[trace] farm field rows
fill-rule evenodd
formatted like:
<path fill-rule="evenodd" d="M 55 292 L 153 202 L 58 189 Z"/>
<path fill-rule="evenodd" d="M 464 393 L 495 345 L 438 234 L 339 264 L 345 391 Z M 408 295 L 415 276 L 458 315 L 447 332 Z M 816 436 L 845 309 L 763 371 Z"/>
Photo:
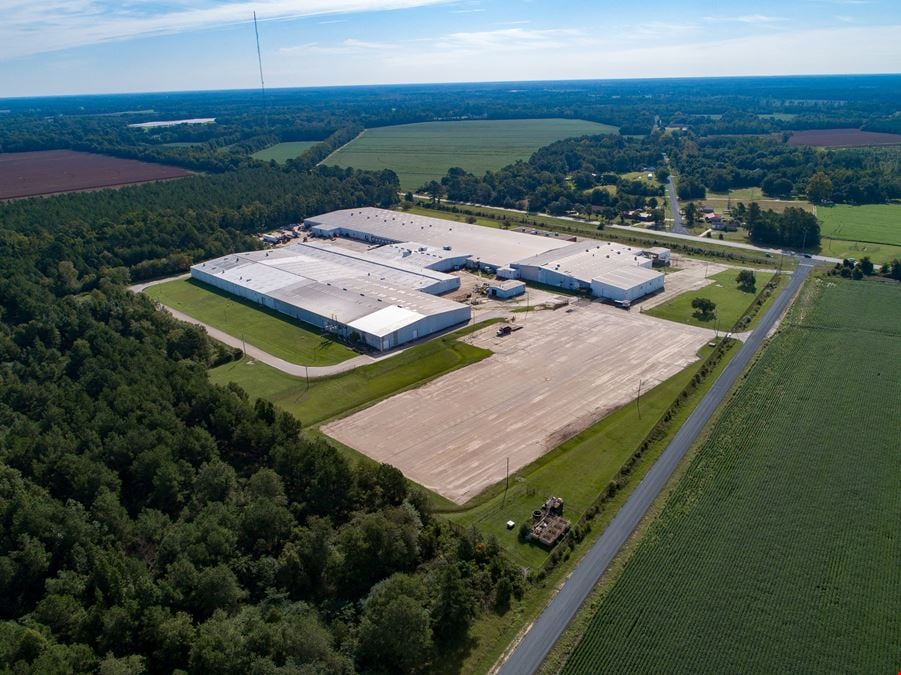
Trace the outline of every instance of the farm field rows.
<path fill-rule="evenodd" d="M 403 190 L 415 190 L 430 180 L 437 180 L 444 176 L 449 168 L 458 167 L 479 175 L 488 170 L 495 170 L 519 160 L 525 160 L 536 150 L 557 140 L 575 136 L 616 133 L 617 127 L 580 120 L 555 119 L 473 120 L 418 123 L 368 129 L 357 138 L 328 157 L 323 163 L 359 169 L 379 170 L 389 168 L 398 173 Z"/>
<path fill-rule="evenodd" d="M 42 151 L 14 153 L 0 153 L 0 200 L 103 188 L 160 180 L 167 180 L 194 175 L 189 171 L 178 167 L 89 153 L 66 150 Z"/>
<path fill-rule="evenodd" d="M 817 208 L 817 216 L 821 222 L 821 235 L 826 238 L 865 242 L 882 243 L 901 247 L 901 204 L 879 204 L 858 206 L 838 205 Z"/>
<path fill-rule="evenodd" d="M 284 142 L 265 148 L 250 155 L 255 159 L 267 162 L 273 160 L 283 165 L 287 160 L 297 158 L 310 147 L 316 145 L 321 141 L 296 141 L 294 142 Z"/>
<path fill-rule="evenodd" d="M 717 420 L 655 522 L 651 524 L 617 581 L 608 591 L 562 672 L 571 674 L 617 672 L 895 672 L 901 659 L 901 547 L 896 536 L 901 510 L 898 407 L 901 403 L 901 327 L 901 291 L 897 284 L 822 280 L 809 282 L 781 330 Z"/>
<path fill-rule="evenodd" d="M 332 365 L 346 360 L 356 355 L 351 349 L 322 335 L 312 326 L 308 327 L 282 314 L 190 279 L 180 279 L 150 286 L 145 291 L 146 295 L 193 318 L 219 329 L 275 356 L 296 364 L 312 366 Z"/>

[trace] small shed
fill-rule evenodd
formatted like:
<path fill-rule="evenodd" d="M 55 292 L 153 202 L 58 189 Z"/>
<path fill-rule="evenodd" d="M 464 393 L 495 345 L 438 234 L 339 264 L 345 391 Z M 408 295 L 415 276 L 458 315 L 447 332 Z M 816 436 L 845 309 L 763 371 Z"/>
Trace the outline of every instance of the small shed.
<path fill-rule="evenodd" d="M 526 286 L 524 282 L 510 279 L 511 280 L 496 281 L 489 284 L 487 290 L 488 297 L 504 300 L 513 298 L 523 294 Z"/>

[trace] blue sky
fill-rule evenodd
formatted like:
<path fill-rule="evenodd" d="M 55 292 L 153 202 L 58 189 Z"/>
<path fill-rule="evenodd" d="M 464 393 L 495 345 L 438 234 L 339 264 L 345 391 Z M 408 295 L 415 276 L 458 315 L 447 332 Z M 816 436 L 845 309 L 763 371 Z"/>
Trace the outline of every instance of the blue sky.
<path fill-rule="evenodd" d="M 240 88 L 259 85 L 251 12 L 258 12 L 267 87 L 384 83 L 821 73 L 901 72 L 901 0 L 592 0 L 0 0 L 0 96 Z"/>

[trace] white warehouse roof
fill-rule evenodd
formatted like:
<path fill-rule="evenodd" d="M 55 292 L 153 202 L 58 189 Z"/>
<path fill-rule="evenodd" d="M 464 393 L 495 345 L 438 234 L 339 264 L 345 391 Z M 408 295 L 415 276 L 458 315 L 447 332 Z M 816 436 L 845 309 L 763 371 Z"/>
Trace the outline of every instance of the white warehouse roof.
<path fill-rule="evenodd" d="M 602 271 L 596 275 L 592 280 L 606 285 L 626 289 L 630 289 L 639 286 L 644 283 L 663 277 L 662 273 L 650 269 L 634 266 L 619 266 Z"/>
<path fill-rule="evenodd" d="M 427 246 L 455 253 L 466 253 L 480 262 L 495 267 L 503 267 L 513 262 L 555 249 L 566 247 L 571 243 L 555 238 L 509 231 L 400 212 L 368 207 L 357 209 L 341 210 L 306 219 L 305 224 L 316 229 L 319 234 L 340 234 L 341 230 L 367 233 L 376 238 L 397 243 L 406 242 L 421 242 Z"/>
<path fill-rule="evenodd" d="M 318 244 L 306 243 L 273 250 L 233 254 L 192 266 L 192 276 L 257 301 L 264 296 L 321 317 L 362 330 L 362 326 L 371 326 L 364 331 L 379 336 L 388 334 L 426 317 L 452 312 L 465 307 L 461 304 L 428 294 L 453 289 L 460 285 L 457 277 L 430 270 L 372 259 L 364 253 Z"/>
<path fill-rule="evenodd" d="M 648 259 L 638 255 L 641 250 L 611 242 L 581 242 L 551 251 L 517 262 L 515 266 L 524 266 L 541 267 L 574 278 L 587 285 L 600 272 L 614 267 L 625 266 L 637 266 L 649 263 Z"/>

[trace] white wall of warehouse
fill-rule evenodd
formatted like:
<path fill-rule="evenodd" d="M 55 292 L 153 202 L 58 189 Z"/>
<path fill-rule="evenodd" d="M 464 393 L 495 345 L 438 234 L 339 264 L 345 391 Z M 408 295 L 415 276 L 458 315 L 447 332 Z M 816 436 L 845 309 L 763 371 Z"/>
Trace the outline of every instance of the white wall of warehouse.
<path fill-rule="evenodd" d="M 593 280 L 591 284 L 592 295 L 599 298 L 608 299 L 618 301 L 633 301 L 638 299 L 663 288 L 664 284 L 664 274 L 658 277 L 630 288 L 626 288 L 604 283 L 598 280 Z"/>

